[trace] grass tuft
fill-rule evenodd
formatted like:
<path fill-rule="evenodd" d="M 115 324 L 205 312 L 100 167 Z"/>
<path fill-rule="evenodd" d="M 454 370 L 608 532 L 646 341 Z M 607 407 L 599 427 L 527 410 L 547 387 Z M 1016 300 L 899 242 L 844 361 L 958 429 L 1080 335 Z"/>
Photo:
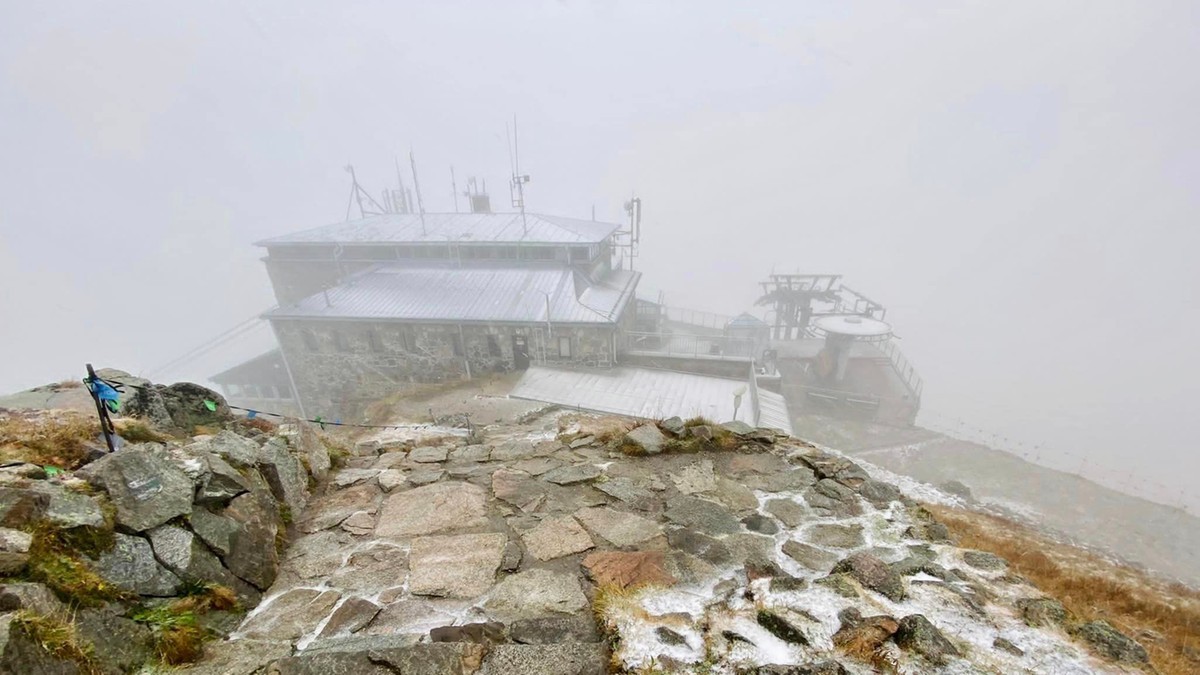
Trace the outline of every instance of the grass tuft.
<path fill-rule="evenodd" d="M 0 461 L 19 461 L 71 470 L 81 466 L 87 455 L 87 444 L 100 435 L 99 424 L 95 419 L 76 412 L 57 411 L 53 413 L 8 413 L 0 416 Z"/>
<path fill-rule="evenodd" d="M 171 438 L 154 430 L 145 421 L 137 419 L 122 419 L 114 422 L 118 435 L 128 442 L 133 443 L 141 443 L 145 442 L 164 443 Z"/>
<path fill-rule="evenodd" d="M 23 610 L 17 612 L 13 619 L 12 628 L 23 633 L 41 649 L 55 658 L 70 661 L 76 664 L 81 672 L 87 675 L 99 675 L 104 672 L 95 657 L 93 645 L 80 638 L 71 622 L 55 616 L 46 616 Z"/>
<path fill-rule="evenodd" d="M 33 537 L 25 575 L 31 580 L 45 584 L 62 600 L 85 606 L 99 606 L 110 601 L 131 599 L 132 595 L 104 579 L 80 558 L 80 554 L 98 555 L 112 547 L 114 540 L 112 532 L 88 528 L 58 529 L 43 521 L 28 529 Z"/>

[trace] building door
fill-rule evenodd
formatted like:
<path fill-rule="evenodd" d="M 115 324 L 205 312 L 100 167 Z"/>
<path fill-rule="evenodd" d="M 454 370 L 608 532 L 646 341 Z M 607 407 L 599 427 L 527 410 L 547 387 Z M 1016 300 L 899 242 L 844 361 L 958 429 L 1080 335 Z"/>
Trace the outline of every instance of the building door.
<path fill-rule="evenodd" d="M 512 344 L 514 367 L 518 370 L 524 370 L 528 369 L 530 362 L 527 339 L 525 335 L 512 335 Z"/>

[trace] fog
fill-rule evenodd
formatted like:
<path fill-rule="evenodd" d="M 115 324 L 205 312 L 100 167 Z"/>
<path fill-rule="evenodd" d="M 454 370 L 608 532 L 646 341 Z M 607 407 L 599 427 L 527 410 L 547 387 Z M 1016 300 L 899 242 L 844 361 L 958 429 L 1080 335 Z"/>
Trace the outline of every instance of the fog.
<path fill-rule="evenodd" d="M 1193 2 L 919 3 L 766 2 L 735 12 L 725 3 L 7 3 L 0 4 L 0 341 L 4 348 L 0 393 L 81 375 L 85 361 L 146 373 L 272 305 L 271 287 L 252 241 L 343 219 L 349 186 L 347 162 L 374 194 L 394 184 L 394 159 L 415 152 L 427 211 L 453 211 L 450 176 L 486 178 L 496 204 L 504 204 L 509 163 L 505 125 L 517 116 L 530 211 L 618 221 L 632 193 L 644 201 L 643 295 L 662 290 L 669 304 L 731 314 L 750 308 L 770 271 L 844 273 L 848 284 L 885 304 L 904 349 L 926 380 L 921 421 L 959 420 L 1041 448 L 1044 462 L 1197 509 L 1198 337 L 1200 174 L 1200 7 Z M 254 352 L 242 353 L 171 375 L 199 380 Z"/>

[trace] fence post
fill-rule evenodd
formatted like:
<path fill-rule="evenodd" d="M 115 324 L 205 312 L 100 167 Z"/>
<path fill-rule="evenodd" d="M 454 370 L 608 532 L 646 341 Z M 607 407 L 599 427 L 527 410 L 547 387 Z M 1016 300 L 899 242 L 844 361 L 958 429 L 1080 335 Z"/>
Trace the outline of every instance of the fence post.
<path fill-rule="evenodd" d="M 101 429 L 109 452 L 111 453 L 115 451 L 112 435 L 115 431 L 106 409 L 100 398 L 98 393 L 95 389 L 97 378 L 94 370 L 92 364 L 88 363 L 86 366 L 88 377 L 88 389 L 96 406 Z"/>

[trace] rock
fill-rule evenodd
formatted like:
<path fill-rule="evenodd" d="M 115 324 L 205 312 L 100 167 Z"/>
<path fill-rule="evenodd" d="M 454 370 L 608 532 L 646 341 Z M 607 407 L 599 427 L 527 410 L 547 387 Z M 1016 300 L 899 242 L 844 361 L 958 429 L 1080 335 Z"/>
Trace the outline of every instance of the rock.
<path fill-rule="evenodd" d="M 294 433 L 288 436 L 291 444 L 305 461 L 308 470 L 314 479 L 320 481 L 326 478 L 332 466 L 331 460 L 328 449 L 320 438 L 315 428 L 311 423 L 299 422 L 292 427 Z"/>
<path fill-rule="evenodd" d="M 1091 621 L 1081 625 L 1071 631 L 1073 635 L 1082 640 L 1096 653 L 1108 659 L 1122 663 L 1143 664 L 1148 662 L 1148 655 L 1145 649 L 1135 641 L 1115 629 L 1105 621 Z"/>
<path fill-rule="evenodd" d="M 949 656 L 960 656 L 958 649 L 944 637 L 940 631 L 929 622 L 927 618 L 920 614 L 914 614 L 902 618 L 899 622 L 899 627 L 893 638 L 896 644 L 902 648 L 920 654 L 932 662 L 938 664 L 944 664 Z"/>
<path fill-rule="evenodd" d="M 44 648 L 35 638 L 22 628 L 15 614 L 0 615 L 0 673 L 8 673 L 24 675 L 75 675 L 81 672 L 80 666 L 68 658 L 56 656 Z"/>
<path fill-rule="evenodd" d="M 687 645 L 687 641 L 684 636 L 673 630 L 664 626 L 660 626 L 655 629 L 655 634 L 659 641 L 665 644 L 672 646 Z"/>
<path fill-rule="evenodd" d="M 595 436 L 588 435 L 572 440 L 568 445 L 569 448 L 576 449 L 588 446 L 595 442 Z"/>
<path fill-rule="evenodd" d="M 301 463 L 288 450 L 286 442 L 280 438 L 274 438 L 261 447 L 258 458 L 258 469 L 267 482 L 275 499 L 289 508 L 293 514 L 300 514 L 308 501 L 307 475 Z"/>
<path fill-rule="evenodd" d="M 613 585 L 624 588 L 652 585 L 668 587 L 676 583 L 676 578 L 666 571 L 664 554 L 660 551 L 640 551 L 636 552 L 603 551 L 590 554 L 581 562 L 588 575 L 598 586 Z"/>
<path fill-rule="evenodd" d="M 585 608 L 589 603 L 580 588 L 578 579 L 572 574 L 554 572 L 543 569 L 532 569 L 507 577 L 496 585 L 484 605 L 485 612 L 501 621 L 509 621 L 540 616 L 550 613 L 572 614 Z"/>
<path fill-rule="evenodd" d="M 89 464 L 76 473 L 90 482 L 103 488 L 116 508 L 116 522 L 132 531 L 141 532 L 162 524 L 175 517 L 190 514 L 193 500 L 193 482 L 186 474 L 172 463 L 153 444 L 141 444 L 126 447 Z"/>
<path fill-rule="evenodd" d="M 903 583 L 900 578 L 888 565 L 869 553 L 860 552 L 852 554 L 835 565 L 832 573 L 847 573 L 865 587 L 880 593 L 892 600 L 898 602 L 904 599 L 905 595 Z"/>
<path fill-rule="evenodd" d="M 268 641 L 249 639 L 239 639 L 221 643 L 220 649 L 207 649 L 201 662 L 193 665 L 185 672 L 189 675 L 252 675 L 265 672 L 267 664 L 278 659 L 289 657 L 292 652 L 292 644 L 288 642 Z"/>
<path fill-rule="evenodd" d="M 195 501 L 202 504 L 225 504 L 237 496 L 249 490 L 249 485 L 244 477 L 231 465 L 216 455 L 207 454 L 202 456 L 206 464 L 207 470 L 197 492 Z"/>
<path fill-rule="evenodd" d="M 748 569 L 761 570 L 764 576 L 773 576 L 783 572 L 774 562 L 774 539 L 763 535 L 738 532 L 725 537 L 723 542 L 729 551 L 732 563 L 745 565 Z"/>
<path fill-rule="evenodd" d="M 824 660 L 796 666 L 786 665 L 774 665 L 760 666 L 749 670 L 743 671 L 741 675 L 848 675 L 848 671 L 838 662 L 833 660 Z"/>
<path fill-rule="evenodd" d="M 317 637 L 328 637 L 353 633 L 368 625 L 382 609 L 381 605 L 359 597 L 352 597 L 347 599 L 335 608 Z"/>
<path fill-rule="evenodd" d="M 56 484 L 43 481 L 32 485 L 31 489 L 45 494 L 50 498 L 42 516 L 52 524 L 61 529 L 70 529 L 78 527 L 86 527 L 105 530 L 109 528 L 97 497 L 81 494 Z"/>
<path fill-rule="evenodd" d="M 378 484 L 381 489 L 386 492 L 391 492 L 396 489 L 403 486 L 407 483 L 407 479 L 403 471 L 396 469 L 389 469 L 381 471 L 378 475 Z"/>
<path fill-rule="evenodd" d="M 402 586 L 408 575 L 408 553 L 402 548 L 380 542 L 376 545 L 353 552 L 339 569 L 328 578 L 328 585 L 333 588 L 367 594 L 375 594 L 389 588 Z"/>
<path fill-rule="evenodd" d="M 213 582 L 237 590 L 243 583 L 225 568 L 217 558 L 194 533 L 186 529 L 171 525 L 163 525 L 148 531 L 155 558 L 165 567 L 186 583 Z M 252 598 L 257 602 L 258 594 L 244 591 L 238 595 Z"/>
<path fill-rule="evenodd" d="M 268 601 L 265 607 L 259 607 L 254 615 L 247 619 L 240 631 L 244 637 L 253 639 L 294 640 L 312 631 L 324 617 L 328 615 L 340 597 L 339 592 L 329 590 L 323 591 L 304 588 L 298 588 L 287 591 Z"/>
<path fill-rule="evenodd" d="M 470 535 L 421 537 L 413 540 L 409 562 L 410 566 L 409 589 L 415 595 L 428 595 L 457 598 L 472 598 L 483 594 L 492 586 L 496 572 L 501 562 L 507 541 L 505 535 L 496 533 Z"/>
<path fill-rule="evenodd" d="M 798 591 L 802 591 L 808 589 L 808 584 L 807 580 L 801 578 L 789 576 L 777 576 L 771 579 L 769 586 L 771 593 Z"/>
<path fill-rule="evenodd" d="M 671 548 L 687 553 L 713 565 L 724 565 L 730 563 L 732 556 L 727 546 L 721 541 L 709 536 L 693 530 L 684 528 L 669 529 L 667 535 L 668 543 Z"/>
<path fill-rule="evenodd" d="M 974 501 L 971 489 L 963 483 L 957 480 L 948 480 L 938 485 L 939 489 L 951 495 L 956 496 L 968 502 Z"/>
<path fill-rule="evenodd" d="M 963 561 L 968 565 L 974 568 L 983 570 L 992 571 L 1001 570 L 1007 566 L 1007 561 L 1000 557 L 988 552 L 968 550 L 962 553 Z"/>
<path fill-rule="evenodd" d="M 618 548 L 629 548 L 641 545 L 662 534 L 661 527 L 655 522 L 628 512 L 619 511 L 606 507 L 594 507 L 577 510 L 574 515 L 576 519 L 593 534 L 602 538 Z"/>
<path fill-rule="evenodd" d="M 452 461 L 471 462 L 481 462 L 488 461 L 491 453 L 491 448 L 485 445 L 479 444 L 474 444 L 455 448 L 449 451 L 448 459 Z"/>
<path fill-rule="evenodd" d="M 298 527 L 302 532 L 310 533 L 337 526 L 354 514 L 363 511 L 375 513 L 381 500 L 380 490 L 373 484 L 360 484 L 352 487 L 332 492 L 319 498 L 310 504 Z"/>
<path fill-rule="evenodd" d="M 73 620 L 76 634 L 80 640 L 93 646 L 93 654 L 105 672 L 127 673 L 136 672 L 154 656 L 153 635 L 148 627 L 124 617 L 112 609 L 106 608 L 101 609 L 81 608 L 74 611 Z"/>
<path fill-rule="evenodd" d="M 937 522 L 933 515 L 923 507 L 917 506 L 909 508 L 909 515 L 913 523 L 905 532 L 905 536 L 916 539 L 939 543 L 950 543 L 950 533 L 944 524 Z"/>
<path fill-rule="evenodd" d="M 786 466 L 778 472 L 770 473 L 753 473 L 745 475 L 739 478 L 748 489 L 775 492 L 798 491 L 813 486 L 817 481 L 814 473 L 806 467 L 798 467 L 790 468 Z"/>
<path fill-rule="evenodd" d="M 857 488 L 871 478 L 861 467 L 844 457 L 815 450 L 810 453 L 798 455 L 798 459 L 809 466 L 819 479 L 828 479 L 850 488 Z"/>
<path fill-rule="evenodd" d="M 840 517 L 847 517 L 861 515 L 863 511 L 859 503 L 857 494 L 851 489 L 842 484 L 831 479 L 820 479 L 816 484 L 805 491 L 803 495 L 809 506 L 822 515 L 830 515 Z"/>
<path fill-rule="evenodd" d="M 890 564 L 889 566 L 900 576 L 912 576 L 922 572 L 943 580 L 949 580 L 950 578 L 947 571 L 929 558 L 911 555 L 899 561 Z"/>
<path fill-rule="evenodd" d="M 401 537 L 428 534 L 482 526 L 487 524 L 487 496 L 483 488 L 465 482 L 443 482 L 412 489 L 390 495 L 384 503 L 376 531 L 378 537 Z"/>
<path fill-rule="evenodd" d="M 689 428 L 690 437 L 703 441 L 711 441 L 713 438 L 713 431 L 711 426 L 707 425 L 697 425 Z"/>
<path fill-rule="evenodd" d="M 31 489 L 24 489 L 12 487 L 0 487 L 0 526 L 12 528 L 20 527 L 42 519 L 49 507 L 50 499 L 49 495 L 37 492 Z"/>
<path fill-rule="evenodd" d="M 782 545 L 782 552 L 793 559 L 798 563 L 811 570 L 822 572 L 829 571 L 838 560 L 836 555 L 797 541 L 789 540 Z"/>
<path fill-rule="evenodd" d="M 724 534 L 736 532 L 740 529 L 740 524 L 726 508 L 714 502 L 689 496 L 678 496 L 667 501 L 664 514 L 667 519 L 678 524 L 712 534 Z"/>
<path fill-rule="evenodd" d="M 253 441 L 228 430 L 221 430 L 218 434 L 200 441 L 187 445 L 184 449 L 195 454 L 209 453 L 217 456 L 232 465 L 245 468 L 254 466 L 257 462 L 258 457 L 259 445 Z"/>
<path fill-rule="evenodd" d="M 32 535 L 22 531 L 6 528 L 0 528 L 0 575 L 15 575 L 24 568 L 29 559 L 29 553 L 32 542 Z"/>
<path fill-rule="evenodd" d="M 871 479 L 867 479 L 858 488 L 859 494 L 865 499 L 877 508 L 883 508 L 893 501 L 899 501 L 902 496 L 898 488 L 888 483 L 883 482 Z"/>
<path fill-rule="evenodd" d="M 1002 637 L 996 637 L 993 642 L 993 648 L 1010 654 L 1019 657 L 1024 656 L 1025 652 L 1010 641 Z"/>
<path fill-rule="evenodd" d="M 492 644 L 503 643 L 508 641 L 504 624 L 497 622 L 483 622 L 452 626 L 445 626 L 432 629 L 429 633 L 430 642 L 461 642 L 481 644 Z"/>
<path fill-rule="evenodd" d="M 316 648 L 317 642 L 297 655 L 279 659 L 270 664 L 270 675 L 388 675 L 392 673 L 403 673 L 407 675 L 464 675 L 477 672 L 486 649 L 481 645 L 464 643 L 441 643 L 415 644 L 409 636 L 351 636 L 337 639 L 319 641 L 324 647 Z"/>
<path fill-rule="evenodd" d="M 347 468 L 336 471 L 331 482 L 338 488 L 344 488 L 365 482 L 379 475 L 381 471 L 377 469 L 361 469 Z"/>
<path fill-rule="evenodd" d="M 856 523 L 847 525 L 822 523 L 814 525 L 807 529 L 804 534 L 806 540 L 816 545 L 835 548 L 852 548 L 863 546 L 865 542 L 862 533 L 862 526 Z"/>
<path fill-rule="evenodd" d="M 736 481 L 723 477 L 716 477 L 716 489 L 711 491 L 711 495 L 737 513 L 743 513 L 757 510 L 759 503 L 753 491 Z"/>
<path fill-rule="evenodd" d="M 150 543 L 139 537 L 115 533 L 115 546 L 95 561 L 83 559 L 89 564 L 103 577 L 111 583 L 120 588 L 140 595 L 162 597 L 175 595 L 182 583 L 177 576 L 166 569 L 156 560 Z"/>
<path fill-rule="evenodd" d="M 1062 625 L 1066 623 L 1067 617 L 1067 612 L 1063 604 L 1053 598 L 1044 597 L 1040 598 L 1028 598 L 1017 600 L 1015 607 L 1020 613 L 1026 624 L 1035 627 L 1050 625 Z"/>
<path fill-rule="evenodd" d="M 786 527 L 793 528 L 802 524 L 806 519 L 806 509 L 801 505 L 789 499 L 782 498 L 767 501 L 764 507 L 766 511 L 781 521 Z"/>
<path fill-rule="evenodd" d="M 781 616 L 768 610 L 759 610 L 756 616 L 757 623 L 773 635 L 787 643 L 803 645 L 809 645 L 809 639 L 797 628 Z"/>
<path fill-rule="evenodd" d="M 567 643 L 538 645 L 514 644 L 495 645 L 488 652 L 479 675 L 603 675 L 608 672 L 608 654 L 602 644 Z"/>
<path fill-rule="evenodd" d="M 518 620 L 512 623 L 509 628 L 510 637 L 513 642 L 524 644 L 589 643 L 600 642 L 601 637 L 591 616 L 552 616 Z"/>
<path fill-rule="evenodd" d="M 677 437 L 682 435 L 686 428 L 683 419 L 677 416 L 674 416 L 662 421 L 659 425 L 662 429 Z"/>
<path fill-rule="evenodd" d="M 444 462 L 448 459 L 449 448 L 442 446 L 432 446 L 428 447 L 421 447 L 415 448 L 409 453 L 408 458 L 410 461 L 418 463 L 433 463 Z"/>
<path fill-rule="evenodd" d="M 279 526 L 279 518 L 277 506 L 265 486 L 258 486 L 250 492 L 239 496 L 229 503 L 222 515 L 234 521 L 238 526 L 229 538 L 229 553 L 222 558 L 227 568 L 237 576 L 253 585 L 260 590 L 266 590 L 274 580 L 278 569 L 278 555 L 275 541 Z"/>
<path fill-rule="evenodd" d="M 624 438 L 625 442 L 639 448 L 644 455 L 655 455 L 661 453 L 668 439 L 654 424 L 644 424 L 627 433 Z"/>
<path fill-rule="evenodd" d="M 199 536 L 204 543 L 220 556 L 224 557 L 230 553 L 232 538 L 239 528 L 239 524 L 229 518 L 215 514 L 203 507 L 197 506 L 193 510 L 188 520 L 192 530 Z"/>
<path fill-rule="evenodd" d="M 668 474 L 670 478 L 680 492 L 687 495 L 715 490 L 717 486 L 712 460 L 701 460 L 687 465 L 677 473 Z"/>
<path fill-rule="evenodd" d="M 860 654 L 873 654 L 890 638 L 898 631 L 900 625 L 893 617 L 884 615 L 862 618 L 855 609 L 852 614 L 848 610 L 839 615 L 842 624 L 832 638 L 834 645 L 849 653 Z"/>
<path fill-rule="evenodd" d="M 760 514 L 755 513 L 745 517 L 741 521 L 744 526 L 750 531 L 770 535 L 777 533 L 779 529 L 778 525 L 771 519 Z"/>
<path fill-rule="evenodd" d="M 635 508 L 642 510 L 651 510 L 656 500 L 654 494 L 649 490 L 638 486 L 630 477 L 616 477 L 609 480 L 595 483 L 594 487 L 602 492 Z"/>
<path fill-rule="evenodd" d="M 526 512 L 533 512 L 545 501 L 548 487 L 524 472 L 507 469 L 498 469 L 492 475 L 492 489 L 497 499 L 508 503 Z"/>
<path fill-rule="evenodd" d="M 593 547 L 594 543 L 578 521 L 570 516 L 545 520 L 535 527 L 522 535 L 526 550 L 538 560 L 544 561 L 570 554 L 581 552 Z"/>
<path fill-rule="evenodd" d="M 540 476 L 550 471 L 561 467 L 562 463 L 552 458 L 544 457 L 539 457 L 522 460 L 512 465 L 514 470 L 526 473 L 532 476 Z"/>
<path fill-rule="evenodd" d="M 183 382 L 166 386 L 154 385 L 154 389 L 160 397 L 173 426 L 189 433 L 197 426 L 219 427 L 232 420 L 233 415 L 223 397 L 215 391 L 193 383 Z M 139 399 L 136 394 L 131 400 L 127 413 L 140 416 L 139 407 L 133 403 Z M 209 411 L 204 401 L 210 401 L 216 404 L 216 411 Z M 146 389 L 137 393 L 147 393 Z"/>
<path fill-rule="evenodd" d="M 734 420 L 720 425 L 721 428 L 737 436 L 747 436 L 755 431 L 754 427 L 746 423 L 739 420 Z"/>
<path fill-rule="evenodd" d="M 508 572 L 515 571 L 519 566 L 523 556 L 523 551 L 519 543 L 515 541 L 509 541 L 505 548 L 504 555 L 501 561 L 500 570 Z"/>
<path fill-rule="evenodd" d="M 581 464 L 554 469 L 541 476 L 542 480 L 561 485 L 570 485 L 592 481 L 599 477 L 603 472 L 597 467 L 590 464 Z"/>
<path fill-rule="evenodd" d="M 407 477 L 409 483 L 415 486 L 419 486 L 431 484 L 442 480 L 446 473 L 443 469 L 437 468 L 426 469 L 410 471 Z"/>
<path fill-rule="evenodd" d="M 340 528 L 355 535 L 367 535 L 374 531 L 375 524 L 375 520 L 373 515 L 364 511 L 360 511 L 353 514 L 341 523 Z"/>
<path fill-rule="evenodd" d="M 0 614 L 20 610 L 28 610 L 41 615 L 51 615 L 66 611 L 66 607 L 54 594 L 51 590 L 42 584 L 30 582 L 14 582 L 0 585 Z"/>

